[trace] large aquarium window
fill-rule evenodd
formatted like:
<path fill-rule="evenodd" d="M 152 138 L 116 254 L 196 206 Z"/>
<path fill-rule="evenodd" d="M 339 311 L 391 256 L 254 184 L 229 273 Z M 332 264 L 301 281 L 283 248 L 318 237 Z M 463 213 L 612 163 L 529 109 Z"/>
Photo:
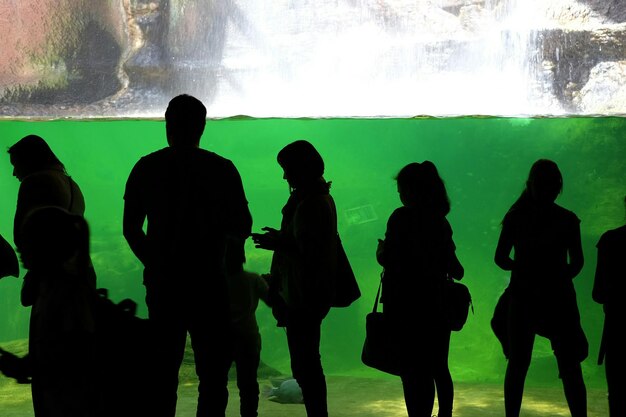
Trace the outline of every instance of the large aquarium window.
<path fill-rule="evenodd" d="M 540 157 L 556 160 L 564 176 L 564 190 L 557 202 L 580 216 L 585 266 L 575 281 L 583 328 L 589 340 L 589 356 L 583 363 L 590 417 L 608 416 L 604 367 L 596 365 L 604 317 L 601 307 L 591 299 L 598 239 L 604 231 L 624 224 L 626 181 L 626 6 L 623 0 L 319 0 L 315 1 L 141 0 L 0 0 L 0 152 L 0 233 L 11 242 L 18 187 L 5 149 L 27 134 L 43 136 L 84 191 L 98 287 L 107 288 L 112 300 L 134 299 L 141 317 L 147 316 L 141 266 L 122 237 L 123 192 L 131 167 L 142 155 L 167 146 L 163 116 L 168 100 L 183 92 L 203 100 L 210 116 L 200 145 L 232 160 L 240 171 L 257 232 L 264 226 L 277 227 L 289 192 L 275 157 L 280 148 L 297 139 L 309 139 L 321 152 L 338 209 L 340 233 L 364 295 L 350 307 L 332 310 L 323 325 L 322 359 L 328 378 L 329 404 L 332 416 L 406 416 L 400 380 L 365 367 L 360 361 L 366 315 L 372 308 L 381 270 L 375 259 L 377 240 L 383 237 L 389 215 L 400 204 L 393 176 L 408 162 L 430 160 L 437 165 L 449 191 L 452 207 L 449 218 L 474 305 L 464 330 L 452 334 L 449 361 L 456 390 L 455 417 L 504 416 L 503 384 L 506 360 L 489 324 L 497 301 L 510 278 L 492 260 L 503 216 L 522 191 L 531 164 Z M 569 416 L 550 342 L 538 336 L 526 385 L 522 415 L 537 417 Z M 271 381 L 291 374 L 285 334 L 262 303 L 256 312 L 263 340 L 260 415 L 305 416 L 303 406 L 268 401 Z M 20 305 L 21 276 L 0 279 L 0 347 L 22 355 L 27 349 L 30 310 Z M 30 388 L 0 375 L 0 415 L 32 417 Z M 179 415 L 194 416 L 197 383 L 189 351 L 181 372 Z M 272 254 L 246 242 L 246 270 L 267 273 Z M 232 380 L 228 417 L 238 415 L 236 385 Z"/>

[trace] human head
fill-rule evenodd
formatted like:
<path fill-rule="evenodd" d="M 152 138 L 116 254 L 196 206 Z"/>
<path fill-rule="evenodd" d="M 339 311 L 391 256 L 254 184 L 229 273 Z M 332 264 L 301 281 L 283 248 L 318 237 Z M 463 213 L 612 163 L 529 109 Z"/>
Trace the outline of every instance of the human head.
<path fill-rule="evenodd" d="M 10 161 L 14 168 L 13 174 L 18 180 L 22 181 L 24 177 L 41 170 L 52 168 L 58 168 L 65 172 L 65 167 L 51 149 L 44 139 L 36 135 L 27 135 L 7 149 L 10 156 Z"/>
<path fill-rule="evenodd" d="M 558 166 L 554 161 L 547 159 L 538 159 L 531 167 L 527 181 L 525 191 L 532 200 L 538 203 L 551 203 L 555 201 L 558 196 L 562 191 L 563 185 L 563 178 Z"/>
<path fill-rule="evenodd" d="M 204 131 L 206 120 L 207 110 L 203 103 L 195 97 L 186 94 L 182 94 L 171 99 L 165 112 L 166 132 L 168 144 L 173 147 L 195 147 L 199 146 L 200 139 Z"/>
<path fill-rule="evenodd" d="M 322 177 L 324 173 L 324 162 L 320 154 L 311 143 L 305 140 L 296 140 L 283 148 L 277 155 L 277 161 L 284 171 L 284 177 L 288 182 L 291 188 L 296 188 L 301 185 L 310 183 Z"/>
<path fill-rule="evenodd" d="M 66 210 L 57 206 L 44 206 L 32 210 L 26 216 L 20 230 L 22 238 L 18 250 L 25 268 L 30 269 L 41 269 L 56 268 L 77 255 L 85 260 L 89 253 L 89 228 L 83 216 L 73 214 Z"/>
<path fill-rule="evenodd" d="M 444 183 L 440 176 L 436 167 L 431 161 L 425 161 L 421 163 L 416 162 L 410 163 L 402 168 L 396 177 L 399 195 L 403 205 L 424 208 L 444 216 L 448 214 L 450 210 L 450 203 Z"/>

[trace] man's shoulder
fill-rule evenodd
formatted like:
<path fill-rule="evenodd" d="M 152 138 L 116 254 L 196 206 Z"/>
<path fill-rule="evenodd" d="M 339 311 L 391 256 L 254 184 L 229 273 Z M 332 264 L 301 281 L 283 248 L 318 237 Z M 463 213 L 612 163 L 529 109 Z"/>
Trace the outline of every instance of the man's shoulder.
<path fill-rule="evenodd" d="M 232 165 L 234 166 L 231 160 L 212 151 L 201 148 L 197 148 L 197 153 L 199 157 L 205 159 L 214 163 L 225 165 Z"/>
<path fill-rule="evenodd" d="M 170 147 L 166 147 L 153 152 L 152 152 L 141 157 L 136 164 L 136 166 L 155 166 L 164 165 L 170 163 L 177 158 L 177 151 Z M 208 163 L 214 165 L 229 166 L 233 166 L 232 161 L 212 151 L 200 148 L 194 148 L 192 151 L 194 158 L 192 159 L 200 160 L 201 164 Z"/>
<path fill-rule="evenodd" d="M 618 245 L 626 248 L 626 225 L 620 227 L 606 231 L 602 235 L 599 242 L 599 246 L 608 244 L 613 245 Z"/>
<path fill-rule="evenodd" d="M 140 157 L 138 161 L 136 162 L 135 166 L 140 166 L 154 164 L 158 163 L 164 159 L 168 158 L 169 154 L 169 148 L 163 148 Z"/>

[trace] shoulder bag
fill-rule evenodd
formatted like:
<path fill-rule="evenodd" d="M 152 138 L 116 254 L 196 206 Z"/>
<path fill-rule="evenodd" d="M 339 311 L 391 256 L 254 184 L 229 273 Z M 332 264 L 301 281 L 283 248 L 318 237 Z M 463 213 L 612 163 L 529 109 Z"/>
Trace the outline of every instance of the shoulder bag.
<path fill-rule="evenodd" d="M 335 287 L 335 295 L 332 303 L 332 307 L 348 307 L 361 296 L 361 293 L 354 273 L 338 234 L 337 237 L 337 265 Z"/>
<path fill-rule="evenodd" d="M 473 306 L 471 294 L 467 286 L 462 283 L 451 278 L 447 278 L 444 287 L 444 296 L 446 316 L 446 320 L 449 326 L 452 331 L 460 331 L 464 326 L 468 317 L 470 306 L 473 313 Z"/>
<path fill-rule="evenodd" d="M 383 313 L 377 310 L 381 289 L 384 272 L 382 272 L 381 277 L 372 312 L 368 313 L 366 317 L 366 335 L 362 350 L 361 361 L 367 366 L 392 375 L 400 375 L 402 367 L 397 343 L 390 326 Z"/>

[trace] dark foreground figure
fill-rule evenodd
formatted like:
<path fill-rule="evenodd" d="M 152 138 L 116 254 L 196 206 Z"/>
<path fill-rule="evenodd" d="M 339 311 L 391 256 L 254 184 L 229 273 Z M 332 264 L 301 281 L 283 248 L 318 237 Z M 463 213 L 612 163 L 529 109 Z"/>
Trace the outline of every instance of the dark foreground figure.
<path fill-rule="evenodd" d="M 279 326 L 285 326 L 286 330 L 293 376 L 301 387 L 306 410 L 308 417 L 328 417 L 326 381 L 321 361 L 320 346 L 322 322 L 330 310 L 334 296 L 334 283 L 337 261 L 337 215 L 334 201 L 330 193 L 330 183 L 324 179 L 324 161 L 312 144 L 304 140 L 298 140 L 287 145 L 279 152 L 277 159 L 290 189 L 290 196 L 282 211 L 282 218 L 280 230 L 265 227 L 266 234 L 252 234 L 256 247 L 274 251 L 270 274 L 270 298 Z"/>
<path fill-rule="evenodd" d="M 556 163 L 550 160 L 540 159 L 532 165 L 524 191 L 505 215 L 495 255 L 495 263 L 504 270 L 511 271 L 510 283 L 504 295 L 506 302 L 500 304 L 496 321 L 504 323 L 499 337 L 508 360 L 505 378 L 504 391 L 506 417 L 519 417 L 522 401 L 525 380 L 531 361 L 535 336 L 539 335 L 549 339 L 556 358 L 566 398 L 572 417 L 587 417 L 587 394 L 580 363 L 588 356 L 588 343 L 580 322 L 580 317 L 573 280 L 582 269 L 584 260 L 581 242 L 580 221 L 576 214 L 554 203 L 563 188 L 562 175 Z"/>
<path fill-rule="evenodd" d="M 206 108 L 200 101 L 190 95 L 181 95 L 171 99 L 165 114 L 167 140 L 169 146 L 141 158 L 132 169 L 126 185 L 123 226 L 125 236 L 133 252 L 144 265 L 144 281 L 149 318 L 156 330 L 158 343 L 155 347 L 159 360 L 153 364 L 160 369 L 158 387 L 153 396 L 155 407 L 152 416 L 174 417 L 176 411 L 178 374 L 183 358 L 187 334 L 191 338 L 199 384 L 197 417 L 224 417 L 228 399 L 228 373 L 231 361 L 230 310 L 227 280 L 222 266 L 228 241 L 242 242 L 250 235 L 252 221 L 240 176 L 232 161 L 199 147 L 206 121 Z M 147 219 L 147 233 L 142 229 Z"/>
<path fill-rule="evenodd" d="M 592 294 L 595 301 L 603 305 L 605 316 L 605 321 L 600 350 L 599 364 L 604 361 L 608 391 L 608 398 L 610 417 L 626 416 L 626 355 L 624 351 L 623 332 L 626 321 L 626 309 L 622 297 L 626 289 L 626 225 L 605 232 L 601 237 L 597 245 L 598 253 L 594 285 Z M 624 201 L 626 207 L 626 197 Z"/>
<path fill-rule="evenodd" d="M 378 262 L 384 267 L 382 301 L 384 314 L 394 330 L 402 370 L 401 377 L 407 411 L 410 417 L 431 417 L 436 392 L 439 405 L 438 417 L 452 417 L 454 388 L 448 365 L 448 358 L 451 330 L 444 317 L 444 285 L 447 278 L 462 279 L 465 270 L 457 258 L 452 229 L 446 217 L 450 210 L 450 204 L 445 186 L 434 164 L 428 160 L 421 163 L 411 163 L 402 168 L 396 178 L 398 193 L 403 206 L 394 210 L 388 221 L 384 240 L 380 240 L 376 253 Z"/>

